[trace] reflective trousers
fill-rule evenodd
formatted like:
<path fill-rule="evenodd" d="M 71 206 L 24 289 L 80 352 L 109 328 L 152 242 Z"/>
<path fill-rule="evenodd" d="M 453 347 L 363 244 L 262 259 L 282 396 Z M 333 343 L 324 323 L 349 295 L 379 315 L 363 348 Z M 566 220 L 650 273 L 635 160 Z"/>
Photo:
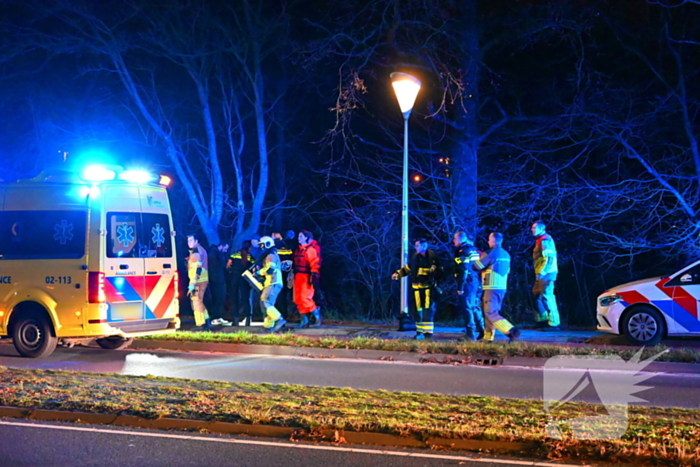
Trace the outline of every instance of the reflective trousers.
<path fill-rule="evenodd" d="M 547 322 L 549 326 L 560 326 L 560 320 L 559 313 L 554 292 L 557 273 L 545 274 L 541 279 L 536 280 L 532 291 L 536 306 L 535 319 L 536 322 Z"/>
<path fill-rule="evenodd" d="M 203 326 L 209 317 L 208 312 L 204 303 L 204 296 L 209 282 L 196 283 L 194 290 L 190 294 L 191 304 L 193 311 L 196 326 Z"/>
<path fill-rule="evenodd" d="M 276 299 L 282 289 L 282 284 L 275 284 L 265 287 L 262 291 L 260 298 L 260 305 L 265 314 L 263 325 L 266 328 L 272 328 L 277 320 L 281 319 L 281 314 L 275 306 Z"/>
<path fill-rule="evenodd" d="M 495 338 L 495 331 L 497 330 L 507 336 L 513 327 L 511 323 L 500 315 L 500 312 L 505 295 L 506 290 L 485 289 L 482 298 L 482 303 L 486 325 L 484 341 L 493 341 Z"/>
<path fill-rule="evenodd" d="M 434 330 L 434 326 L 435 306 L 433 298 L 434 296 L 434 291 L 432 287 L 419 288 L 413 287 L 413 299 L 416 316 L 416 327 L 417 333 L 429 334 L 433 334 Z"/>

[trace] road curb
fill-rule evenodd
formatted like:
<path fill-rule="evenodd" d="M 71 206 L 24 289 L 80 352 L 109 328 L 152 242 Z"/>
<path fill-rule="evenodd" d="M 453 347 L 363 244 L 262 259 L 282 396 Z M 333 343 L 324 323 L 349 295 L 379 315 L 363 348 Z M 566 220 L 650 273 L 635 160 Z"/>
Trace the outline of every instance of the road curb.
<path fill-rule="evenodd" d="M 202 351 L 209 352 L 233 353 L 280 356 L 292 356 L 312 358 L 342 358 L 417 363 L 434 363 L 451 364 L 458 363 L 489 367 L 506 366 L 541 368 L 547 364 L 547 368 L 557 368 L 558 361 L 547 358 L 533 357 L 507 357 L 503 358 L 484 355 L 462 355 L 355 349 L 331 349 L 316 347 L 301 347 L 269 345 L 204 342 L 192 342 L 172 340 L 155 340 L 137 339 L 131 344 L 131 349 L 148 350 Z M 644 372 L 683 374 L 700 374 L 700 364 L 692 363 L 662 362 L 652 362 L 645 368 Z M 563 365 L 560 368 L 571 368 Z M 583 359 L 579 356 L 571 358 Z"/>
<path fill-rule="evenodd" d="M 417 436 L 400 436 L 381 433 L 361 432 L 327 429 L 312 432 L 306 428 L 233 423 L 217 421 L 202 421 L 198 420 L 165 418 L 151 419 L 135 416 L 62 411 L 4 406 L 0 406 L 0 418 L 10 418 L 49 421 L 71 422 L 148 429 L 173 430 L 195 430 L 216 433 L 292 439 L 296 441 L 321 441 L 339 444 L 363 444 L 396 447 L 431 448 L 437 446 L 452 449 L 475 451 L 504 452 L 522 452 L 534 450 L 538 445 L 531 443 L 466 439 L 454 439 L 434 437 L 421 438 Z"/>

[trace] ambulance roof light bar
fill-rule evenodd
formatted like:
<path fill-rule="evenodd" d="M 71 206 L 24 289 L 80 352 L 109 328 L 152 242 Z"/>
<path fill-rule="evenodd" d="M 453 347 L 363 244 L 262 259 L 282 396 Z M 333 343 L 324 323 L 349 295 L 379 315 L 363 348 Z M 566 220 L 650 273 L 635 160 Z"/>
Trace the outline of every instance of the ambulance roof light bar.
<path fill-rule="evenodd" d="M 114 180 L 116 176 L 116 171 L 106 167 L 99 165 L 92 165 L 84 169 L 81 176 L 84 180 L 89 181 L 97 182 L 102 181 Z"/>
<path fill-rule="evenodd" d="M 119 179 L 133 183 L 144 184 L 151 182 L 155 182 L 157 180 L 157 176 L 151 173 L 145 171 L 139 170 L 128 170 L 119 174 Z"/>

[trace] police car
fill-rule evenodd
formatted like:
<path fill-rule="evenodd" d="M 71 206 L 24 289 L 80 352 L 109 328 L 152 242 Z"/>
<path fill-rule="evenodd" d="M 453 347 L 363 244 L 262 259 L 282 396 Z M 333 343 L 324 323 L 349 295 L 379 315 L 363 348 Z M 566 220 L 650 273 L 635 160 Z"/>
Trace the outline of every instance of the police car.
<path fill-rule="evenodd" d="M 137 336 L 172 333 L 179 328 L 177 263 L 171 211 L 166 188 L 169 178 L 142 171 L 125 170 L 115 166 L 91 166 L 82 171 L 58 170 L 45 172 L 32 179 L 0 184 L 0 337 L 11 337 L 18 352 L 25 357 L 39 357 L 51 354 L 59 342 L 70 346 L 81 339 L 90 338 L 106 349 L 125 348 Z"/>
<path fill-rule="evenodd" d="M 700 297 L 700 260 L 669 276 L 648 279 L 627 283 L 608 290 L 599 296 L 597 302 L 597 314 L 598 330 L 615 334 L 623 334 L 632 342 L 638 345 L 657 345 L 664 336 L 700 336 L 700 321 L 698 317 L 698 301 Z"/>

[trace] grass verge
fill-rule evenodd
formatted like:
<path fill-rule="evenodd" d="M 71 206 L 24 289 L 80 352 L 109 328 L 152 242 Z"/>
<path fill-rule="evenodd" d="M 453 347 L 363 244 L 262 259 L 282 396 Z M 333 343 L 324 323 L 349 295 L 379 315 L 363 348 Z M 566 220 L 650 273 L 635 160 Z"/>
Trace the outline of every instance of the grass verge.
<path fill-rule="evenodd" d="M 700 438 L 699 411 L 686 409 L 629 407 L 629 426 L 621 439 L 604 441 L 576 440 L 566 428 L 562 439 L 548 438 L 545 433 L 548 422 L 607 414 L 603 406 L 580 403 L 566 403 L 547 416 L 541 401 L 469 396 L 471 397 L 307 386 L 213 382 L 155 377 L 144 377 L 53 371 L 12 369 L 0 367 L 0 404 L 15 407 L 141 416 L 147 418 L 161 417 L 296 427 L 312 431 L 322 429 L 385 433 L 403 436 L 458 438 L 530 443 L 537 447 L 528 454 L 543 458 L 657 465 L 700 467 Z"/>
<path fill-rule="evenodd" d="M 638 348 L 621 349 L 617 347 L 589 345 L 583 346 L 521 342 L 506 345 L 502 343 L 465 343 L 453 341 L 416 341 L 412 339 L 389 339 L 361 337 L 348 338 L 326 337 L 316 338 L 291 334 L 260 335 L 242 331 L 230 333 L 178 331 L 176 334 L 149 336 L 144 339 L 159 340 L 172 340 L 188 342 L 204 342 L 311 347 L 333 349 L 355 349 L 412 352 L 427 354 L 470 355 L 478 355 L 498 357 L 502 358 L 519 356 L 548 358 L 561 355 L 593 356 L 616 355 L 628 360 L 637 352 Z M 655 347 L 644 349 L 642 356 L 643 360 L 664 352 L 656 361 L 665 362 L 700 363 L 700 350 L 687 348 L 669 348 L 661 344 Z"/>

